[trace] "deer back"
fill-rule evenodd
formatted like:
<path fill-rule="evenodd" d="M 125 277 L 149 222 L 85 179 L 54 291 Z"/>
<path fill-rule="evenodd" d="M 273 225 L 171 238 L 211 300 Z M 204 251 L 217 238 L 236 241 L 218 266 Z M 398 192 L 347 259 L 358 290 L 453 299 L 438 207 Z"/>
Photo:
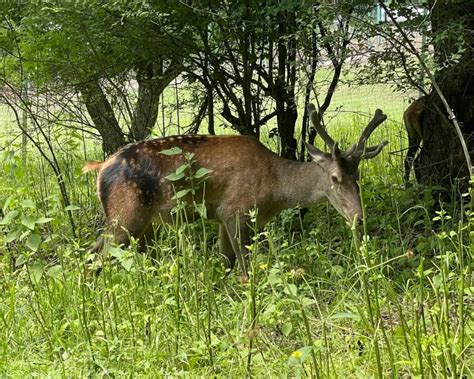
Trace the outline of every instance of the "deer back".
<path fill-rule="evenodd" d="M 211 136 L 189 135 L 143 141 L 126 146 L 102 163 L 90 162 L 83 168 L 85 172 L 98 169 L 97 192 L 107 216 L 113 214 L 112 210 L 124 202 L 135 199 L 142 205 L 160 210 L 169 210 L 177 203 L 173 198 L 176 193 L 191 186 L 188 178 L 201 167 L 211 171 L 195 193 L 187 196 L 182 200 L 202 202 L 206 204 L 210 218 L 218 217 L 219 210 L 229 209 L 245 211 L 265 201 L 270 197 L 271 184 L 274 179 L 274 162 L 280 158 L 251 136 Z M 194 162 L 183 178 L 175 181 L 166 178 L 186 162 L 184 153 L 192 153 Z M 167 155 L 161 152 L 178 146 L 182 154 Z"/>

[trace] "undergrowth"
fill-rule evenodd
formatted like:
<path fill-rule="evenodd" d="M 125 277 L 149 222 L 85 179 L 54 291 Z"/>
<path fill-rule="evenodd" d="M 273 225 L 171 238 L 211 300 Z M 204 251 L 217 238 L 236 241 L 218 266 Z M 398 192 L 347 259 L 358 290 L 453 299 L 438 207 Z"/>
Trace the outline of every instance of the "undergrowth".
<path fill-rule="evenodd" d="M 101 274 L 91 274 L 92 257 L 87 251 L 102 225 L 102 215 L 91 178 L 80 175 L 81 156 L 64 158 L 75 223 L 73 234 L 53 179 L 47 167 L 34 156 L 23 165 L 20 154 L 9 148 L 2 159 L 3 170 L 0 195 L 3 216 L 0 222 L 0 376 L 139 376 L 308 377 L 474 377 L 473 341 L 474 337 L 473 231 L 474 219 L 468 196 L 453 204 L 440 203 L 430 188 L 412 186 L 405 190 L 400 184 L 399 159 L 387 153 L 362 167 L 362 191 L 365 207 L 364 226 L 352 230 L 329 205 L 318 205 L 302 218 L 299 210 L 286 210 L 263 230 L 253 230 L 250 283 L 240 284 L 238 268 L 227 274 L 218 253 L 216 227 L 208 222 L 160 226 L 151 257 L 136 253 L 136 242 L 129 247 L 111 247 L 101 264 Z"/>

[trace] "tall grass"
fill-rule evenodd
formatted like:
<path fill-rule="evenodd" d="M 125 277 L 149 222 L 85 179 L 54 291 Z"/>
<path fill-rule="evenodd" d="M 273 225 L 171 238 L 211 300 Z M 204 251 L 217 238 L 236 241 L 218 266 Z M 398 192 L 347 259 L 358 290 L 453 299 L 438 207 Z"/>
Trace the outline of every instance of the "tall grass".
<path fill-rule="evenodd" d="M 1 220 L 0 293 L 0 376 L 162 376 L 287 377 L 474 377 L 473 262 L 473 237 L 474 215 L 470 202 L 439 205 L 428 188 L 401 188 L 401 156 L 388 152 L 362 165 L 362 189 L 365 211 L 364 226 L 358 230 L 347 227 L 341 217 L 328 205 L 316 206 L 302 221 L 295 210 L 285 211 L 262 231 L 254 229 L 249 283 L 240 283 L 238 269 L 227 276 L 218 253 L 217 232 L 213 224 L 203 221 L 192 224 L 177 222 L 156 231 L 157 239 L 150 257 L 136 253 L 136 243 L 128 247 L 111 247 L 103 262 L 94 261 L 87 251 L 101 224 L 101 211 L 90 179 L 80 175 L 81 147 L 71 141 L 71 155 L 63 155 L 64 165 L 68 165 L 68 181 L 78 228 L 77 238 L 71 238 L 58 193 L 47 167 L 33 152 L 24 167 L 18 152 L 3 157 L 0 197 L 5 217 Z M 400 150 L 399 125 L 393 123 L 380 128 L 374 139 L 389 139 L 391 152 Z M 333 131 L 351 142 L 356 136 L 345 136 L 349 128 L 335 126 Z M 351 116 L 344 125 L 361 125 L 363 118 Z M 102 265 L 100 275 L 90 275 L 90 265 Z"/>

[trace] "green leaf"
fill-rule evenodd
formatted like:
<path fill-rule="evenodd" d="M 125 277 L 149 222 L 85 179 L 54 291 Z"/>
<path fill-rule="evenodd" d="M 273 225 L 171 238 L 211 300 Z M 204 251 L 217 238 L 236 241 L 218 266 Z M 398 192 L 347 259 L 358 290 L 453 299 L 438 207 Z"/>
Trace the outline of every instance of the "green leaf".
<path fill-rule="evenodd" d="M 47 270 L 46 275 L 53 278 L 57 278 L 61 275 L 62 271 L 62 267 L 60 265 L 56 265 L 51 267 Z"/>
<path fill-rule="evenodd" d="M 294 296 L 298 295 L 297 294 L 297 289 L 296 285 L 289 283 L 287 287 L 284 288 L 284 292 L 289 295 Z"/>
<path fill-rule="evenodd" d="M 290 356 L 287 362 L 293 364 L 298 363 L 302 363 L 307 357 L 311 351 L 312 350 L 312 346 L 305 346 L 293 352 Z"/>
<path fill-rule="evenodd" d="M 170 297 L 166 299 L 165 298 L 164 304 L 167 305 L 176 305 L 176 301 L 175 298 L 171 297 Z"/>
<path fill-rule="evenodd" d="M 269 273 L 268 278 L 268 282 L 272 285 L 280 284 L 283 281 L 278 273 L 279 272 L 274 272 L 274 270 L 273 270 Z"/>
<path fill-rule="evenodd" d="M 120 284 L 124 282 L 125 279 L 126 281 L 127 275 L 122 271 L 118 271 L 112 275 L 111 282 L 112 285 L 115 285 Z"/>
<path fill-rule="evenodd" d="M 8 225 L 19 215 L 19 211 L 15 210 L 8 212 L 5 216 L 0 222 L 0 225 Z"/>
<path fill-rule="evenodd" d="M 315 303 L 314 299 L 307 297 L 303 297 L 301 300 L 303 306 L 305 307 L 313 305 Z"/>
<path fill-rule="evenodd" d="M 39 234 L 33 233 L 31 233 L 26 243 L 26 246 L 35 252 L 37 251 L 39 246 L 41 242 L 41 238 Z"/>
<path fill-rule="evenodd" d="M 33 264 L 30 269 L 30 276 L 31 280 L 34 284 L 38 284 L 44 272 L 45 266 L 44 264 L 40 262 L 37 262 Z"/>
<path fill-rule="evenodd" d="M 176 181 L 181 179 L 186 176 L 185 175 L 184 172 L 182 172 L 178 174 L 175 172 L 165 177 L 165 178 L 171 181 Z"/>
<path fill-rule="evenodd" d="M 21 224 L 27 227 L 28 229 L 33 230 L 34 230 L 35 225 L 36 221 L 36 218 L 32 216 L 28 215 L 21 217 Z"/>
<path fill-rule="evenodd" d="M 281 329 L 281 330 L 284 336 L 288 337 L 290 334 L 293 328 L 292 323 L 290 322 L 288 322 L 284 324 L 283 325 Z"/>
<path fill-rule="evenodd" d="M 127 272 L 130 272 L 131 268 L 133 264 L 133 258 L 130 258 L 126 259 L 122 259 L 120 263 Z"/>
<path fill-rule="evenodd" d="M 194 175 L 194 177 L 198 179 L 203 177 L 207 175 L 212 173 L 213 171 L 206 168 L 199 168 Z"/>
<path fill-rule="evenodd" d="M 108 253 L 112 256 L 116 258 L 121 259 L 125 253 L 125 251 L 119 247 L 115 246 L 109 246 L 108 249 Z"/>
<path fill-rule="evenodd" d="M 206 219 L 207 219 L 207 209 L 204 203 L 198 203 L 194 202 L 194 207 L 195 209 L 198 213 L 201 218 Z"/>
<path fill-rule="evenodd" d="M 27 258 L 24 254 L 20 254 L 16 260 L 15 261 L 15 266 L 17 267 L 22 265 L 26 263 L 27 262 Z"/>
<path fill-rule="evenodd" d="M 174 148 L 167 149 L 160 151 L 161 154 L 168 155 L 168 156 L 181 154 L 182 152 L 182 150 L 178 147 L 172 147 Z"/>
<path fill-rule="evenodd" d="M 438 275 L 434 275 L 432 281 L 433 279 L 433 286 L 436 288 L 440 288 L 443 283 L 443 276 L 440 274 L 436 274 Z"/>
<path fill-rule="evenodd" d="M 49 222 L 53 219 L 51 218 L 45 217 L 41 217 L 35 220 L 36 224 L 41 224 Z"/>
<path fill-rule="evenodd" d="M 36 205 L 35 202 L 29 199 L 26 199 L 20 202 L 20 203 L 23 208 L 31 208 L 36 209 Z"/>
<path fill-rule="evenodd" d="M 175 174 L 178 174 L 176 175 L 183 173 L 186 169 L 188 166 L 185 164 L 184 164 L 180 166 L 175 170 Z"/>
<path fill-rule="evenodd" d="M 192 191 L 190 190 L 192 189 L 184 189 L 179 191 L 174 195 L 172 199 L 177 200 L 175 199 L 180 199 L 185 196 Z"/>
<path fill-rule="evenodd" d="M 12 194 L 11 196 L 8 197 L 5 202 L 2 209 L 3 213 L 6 213 L 6 211 L 9 207 L 11 203 L 14 198 Z"/>
<path fill-rule="evenodd" d="M 22 231 L 22 227 L 21 226 L 17 226 L 16 228 L 9 232 L 5 239 L 5 243 L 9 243 L 17 239 Z"/>

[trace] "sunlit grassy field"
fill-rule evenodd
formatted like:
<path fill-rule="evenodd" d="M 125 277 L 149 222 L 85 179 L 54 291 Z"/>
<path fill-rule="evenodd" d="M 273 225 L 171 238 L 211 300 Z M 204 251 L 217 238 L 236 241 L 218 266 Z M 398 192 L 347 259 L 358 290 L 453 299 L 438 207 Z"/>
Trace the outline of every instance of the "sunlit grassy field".
<path fill-rule="evenodd" d="M 99 275 L 90 275 L 88 269 L 93 257 L 87 252 L 102 227 L 102 212 L 95 196 L 94 178 L 79 173 L 85 159 L 101 157 L 96 143 L 83 143 L 81 134 L 64 132 L 58 152 L 74 214 L 74 231 L 65 213 L 52 171 L 31 145 L 25 161 L 8 112 L 3 111 L 0 199 L 3 214 L 0 226 L 0 377 L 38 376 L 59 377 L 176 377 L 363 377 L 474 377 L 474 332 L 473 235 L 474 216 L 468 203 L 440 204 L 428 188 L 402 186 L 402 150 L 406 145 L 400 117 L 408 99 L 383 86 L 339 89 L 326 120 L 330 133 L 347 146 L 356 139 L 376 107 L 381 107 L 390 119 L 375 132 L 370 142 L 389 140 L 389 146 L 376 158 L 361 164 L 361 184 L 365 213 L 364 226 L 352 231 L 334 209 L 325 204 L 313 208 L 302 220 L 296 210 L 285 211 L 263 230 L 254 230 L 250 282 L 242 285 L 238 267 L 226 277 L 218 251 L 216 226 L 209 222 L 171 225 L 157 230 L 155 265 L 147 256 L 136 254 L 136 246 L 111 248 Z M 165 121 L 176 124 L 170 111 Z"/>

